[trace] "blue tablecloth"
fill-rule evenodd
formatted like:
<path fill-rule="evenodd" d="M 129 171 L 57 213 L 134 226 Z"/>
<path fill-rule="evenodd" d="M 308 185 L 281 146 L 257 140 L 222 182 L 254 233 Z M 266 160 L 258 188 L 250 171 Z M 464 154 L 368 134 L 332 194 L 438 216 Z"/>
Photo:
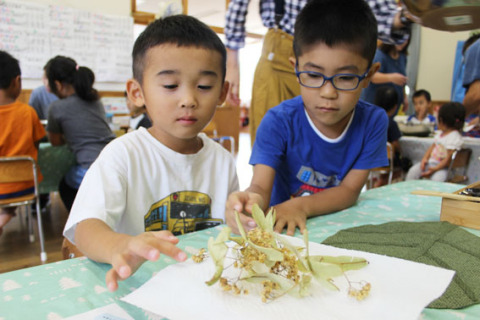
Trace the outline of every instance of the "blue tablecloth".
<path fill-rule="evenodd" d="M 94 262 L 86 258 L 78 258 L 15 271 L 0 275 L 0 320 L 18 319 L 60 319 L 113 303 L 117 304 L 124 309 L 135 319 L 157 319 L 142 310 L 118 300 L 144 283 L 157 272 L 176 261 L 162 256 L 158 261 L 145 263 L 132 277 L 121 283 L 118 292 L 109 293 L 105 285 L 105 274 L 110 266 Z M 311 242 L 320 242 L 342 229 L 369 224 L 379 224 L 391 221 L 439 221 L 441 202 L 441 198 L 411 195 L 412 190 L 420 189 L 447 192 L 451 192 L 460 189 L 459 185 L 422 180 L 398 183 L 364 192 L 355 206 L 340 212 L 309 219 L 307 223 Z M 467 320 L 479 319 L 480 305 L 474 306 L 460 310 L 425 309 L 421 316 L 422 320 L 462 319 Z M 208 238 L 216 235 L 221 228 L 217 227 L 181 236 L 179 246 L 184 249 L 206 247 Z M 188 307 L 188 302 L 183 302 L 179 296 L 179 307 L 183 306 Z M 480 230 L 466 229 L 479 237 Z M 159 290 L 168 290 L 168 288 L 159 288 Z M 297 232 L 296 237 L 302 236 Z"/>
<path fill-rule="evenodd" d="M 71 167 L 76 164 L 75 156 L 70 150 L 67 145 L 57 146 L 53 146 L 49 143 L 41 143 L 39 148 L 38 163 L 43 176 L 43 180 L 38 187 L 41 194 L 53 192 L 58 190 L 58 185 L 62 178 Z"/>

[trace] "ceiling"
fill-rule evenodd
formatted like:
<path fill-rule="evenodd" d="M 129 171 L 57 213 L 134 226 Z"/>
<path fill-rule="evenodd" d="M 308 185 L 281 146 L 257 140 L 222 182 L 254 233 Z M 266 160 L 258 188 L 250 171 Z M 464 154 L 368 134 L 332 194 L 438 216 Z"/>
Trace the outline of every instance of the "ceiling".
<path fill-rule="evenodd" d="M 223 28 L 225 24 L 226 4 L 226 0 L 186 0 L 188 3 L 188 10 L 187 14 L 194 16 L 209 25 Z M 164 12 L 165 9 L 176 9 L 181 7 L 181 0 L 136 0 L 137 11 L 150 12 L 156 14 L 160 12 Z M 262 24 L 259 13 L 258 5 L 259 1 L 250 1 L 246 27 L 248 32 L 264 35 L 267 29 Z"/>

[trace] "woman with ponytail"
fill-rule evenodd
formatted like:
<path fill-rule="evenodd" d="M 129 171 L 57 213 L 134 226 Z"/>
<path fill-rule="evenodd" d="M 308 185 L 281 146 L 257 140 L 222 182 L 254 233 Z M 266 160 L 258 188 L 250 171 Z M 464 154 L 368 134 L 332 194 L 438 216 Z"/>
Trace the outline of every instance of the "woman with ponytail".
<path fill-rule="evenodd" d="M 48 61 L 45 70 L 48 83 L 51 92 L 58 96 L 59 100 L 53 102 L 49 110 L 47 130 L 51 144 L 55 146 L 67 143 L 76 157 L 77 165 L 71 168 L 60 182 L 59 193 L 66 207 L 69 211 L 85 173 L 104 147 L 115 138 L 107 122 L 104 108 L 99 98 L 98 92 L 93 87 L 95 76 L 93 71 L 86 67 L 80 67 L 73 59 L 62 56 L 57 56 Z"/>

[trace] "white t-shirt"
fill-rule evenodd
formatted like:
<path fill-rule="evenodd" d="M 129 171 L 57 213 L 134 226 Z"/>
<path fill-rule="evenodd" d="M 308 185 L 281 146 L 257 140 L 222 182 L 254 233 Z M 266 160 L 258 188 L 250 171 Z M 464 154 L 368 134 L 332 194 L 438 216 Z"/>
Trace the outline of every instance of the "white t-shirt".
<path fill-rule="evenodd" d="M 434 137 L 434 143 L 435 145 L 430 156 L 429 161 L 433 161 L 438 163 L 447 157 L 447 150 L 457 150 L 461 148 L 463 143 L 463 138 L 461 134 L 456 130 L 454 130 L 449 133 L 445 135 L 442 131 L 437 132 Z"/>
<path fill-rule="evenodd" d="M 180 154 L 168 148 L 153 137 L 144 127 L 116 139 L 106 146 L 88 171 L 79 189 L 64 230 L 64 236 L 73 242 L 76 224 L 84 219 L 95 218 L 100 219 L 117 232 L 136 235 L 146 231 L 168 229 L 177 234 L 201 229 L 223 223 L 227 196 L 232 192 L 239 190 L 234 158 L 227 150 L 201 132 L 199 136 L 203 142 L 203 148 L 195 154 Z"/>

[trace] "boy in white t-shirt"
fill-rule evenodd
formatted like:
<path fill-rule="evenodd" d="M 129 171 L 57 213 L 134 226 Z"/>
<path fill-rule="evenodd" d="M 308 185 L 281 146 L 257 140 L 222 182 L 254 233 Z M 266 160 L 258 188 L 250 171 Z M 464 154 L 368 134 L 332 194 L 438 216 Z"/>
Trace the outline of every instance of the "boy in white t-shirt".
<path fill-rule="evenodd" d="M 225 216 L 225 205 L 228 194 L 239 189 L 233 156 L 201 131 L 212 118 L 217 106 L 223 103 L 228 89 L 228 83 L 224 81 L 226 66 L 226 52 L 223 43 L 209 27 L 192 17 L 180 15 L 157 20 L 150 24 L 136 40 L 133 50 L 133 78 L 127 81 L 128 98 L 136 105 L 145 105 L 154 125 L 150 129 L 141 128 L 116 139 L 107 145 L 87 173 L 80 187 L 63 234 L 76 245 L 78 249 L 91 259 L 113 265 L 106 275 L 107 286 L 112 292 L 118 288 L 118 281 L 128 278 L 146 260 L 157 260 L 161 252 L 179 261 L 186 260 L 186 254 L 174 245 L 179 241 L 174 235 L 202 229 L 223 223 Z"/>
<path fill-rule="evenodd" d="M 440 130 L 435 135 L 434 142 L 428 149 L 420 162 L 413 165 L 407 173 L 406 180 L 411 180 L 423 178 L 427 178 L 434 181 L 446 181 L 447 178 L 448 168 L 453 152 L 461 148 L 463 143 L 463 138 L 461 132 L 464 124 L 465 114 L 465 109 L 462 104 L 455 102 L 450 102 L 445 104 L 440 108 L 438 116 L 438 126 Z"/>

